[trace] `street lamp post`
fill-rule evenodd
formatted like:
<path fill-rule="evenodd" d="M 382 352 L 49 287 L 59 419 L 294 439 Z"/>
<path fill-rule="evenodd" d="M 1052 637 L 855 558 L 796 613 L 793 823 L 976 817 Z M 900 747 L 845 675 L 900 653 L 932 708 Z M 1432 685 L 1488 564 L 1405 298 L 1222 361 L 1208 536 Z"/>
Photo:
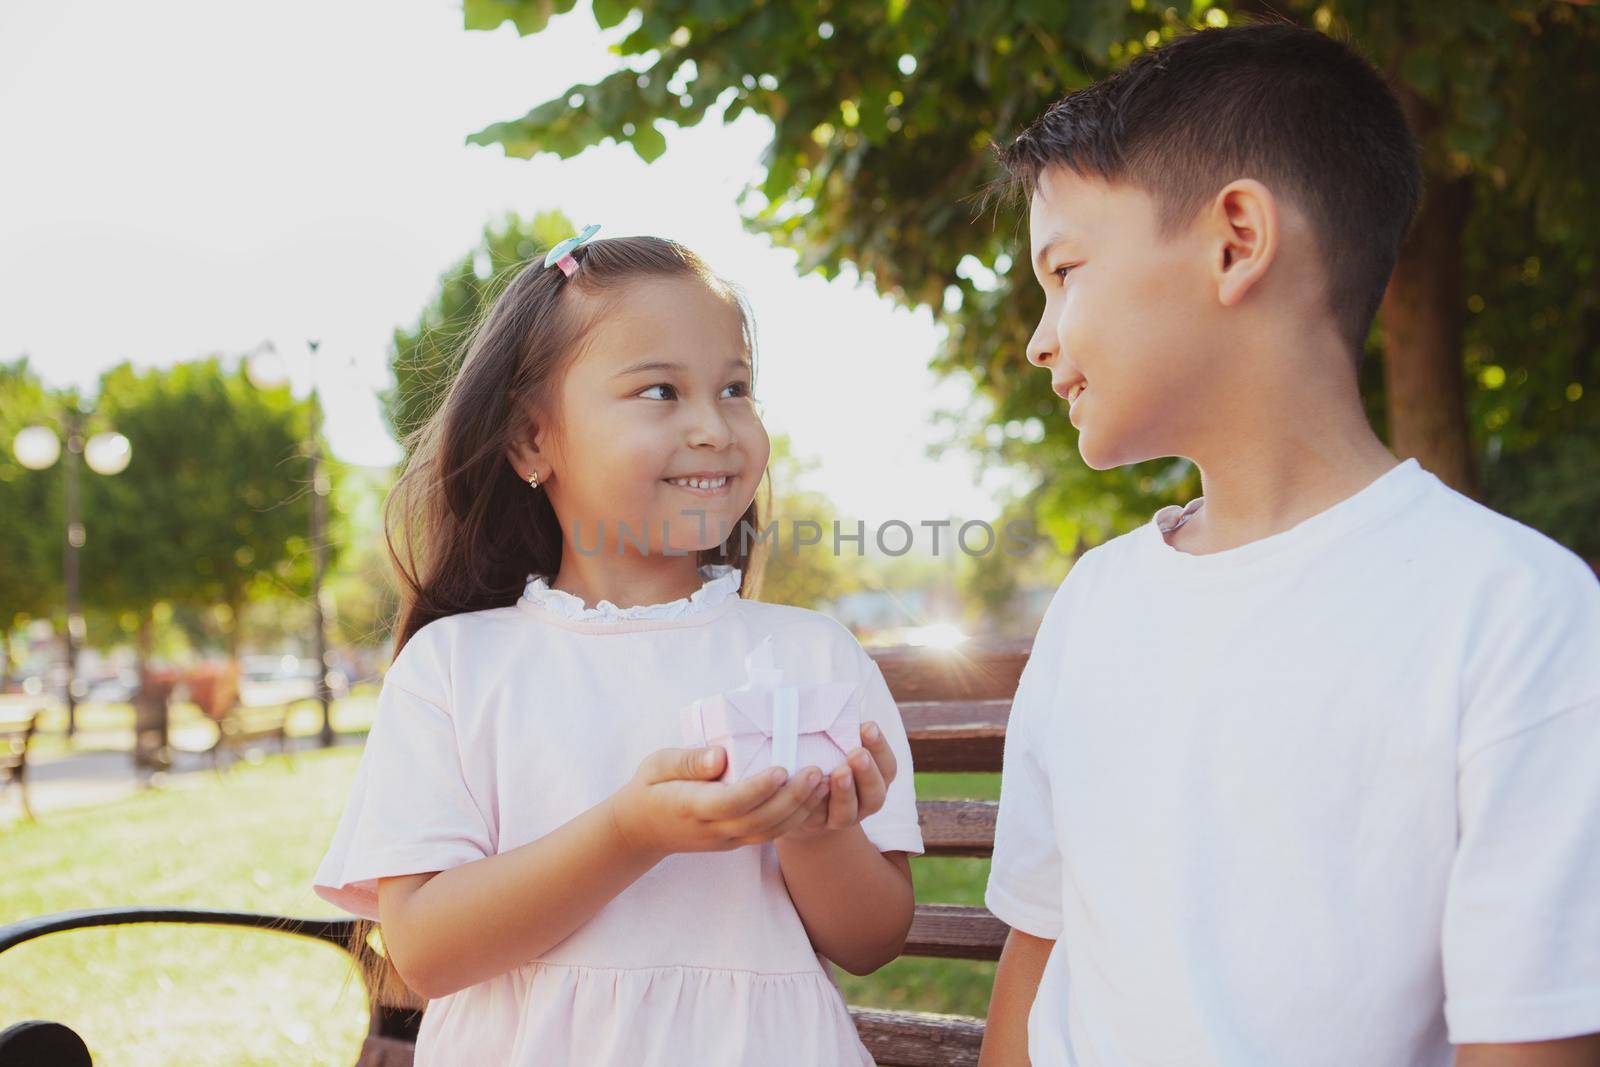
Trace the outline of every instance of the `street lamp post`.
<path fill-rule="evenodd" d="M 77 672 L 78 651 L 86 635 L 86 628 L 81 614 L 80 553 L 86 541 L 86 531 L 81 519 L 79 491 L 80 462 L 85 446 L 82 436 L 82 420 L 75 404 L 68 409 L 65 421 L 66 457 L 63 473 L 65 499 L 66 539 L 63 562 L 66 597 L 67 712 L 67 738 L 75 736 L 78 689 Z"/>
<path fill-rule="evenodd" d="M 314 692 L 321 708 L 320 745 L 330 748 L 335 741 L 330 712 L 331 698 L 328 682 L 327 608 L 323 589 L 326 567 L 326 505 L 331 483 L 323 467 L 320 443 L 322 416 L 315 369 L 320 340 L 306 341 L 311 363 L 310 411 L 311 417 L 310 437 L 306 445 L 310 478 L 309 531 L 313 562 L 312 586 L 311 591 L 313 642 L 317 671 Z M 288 384 L 287 370 L 271 341 L 265 341 L 246 357 L 246 372 L 251 381 L 260 388 L 273 388 Z"/>
<path fill-rule="evenodd" d="M 96 473 L 109 476 L 125 470 L 131 458 L 131 447 L 126 437 L 117 433 L 100 433 L 85 441 L 83 434 L 84 415 L 75 401 L 69 401 L 61 420 L 66 456 L 63 472 L 65 504 L 65 536 L 63 564 L 67 614 L 65 632 L 66 668 L 67 738 L 75 736 L 80 683 L 77 678 L 77 655 L 87 633 L 82 615 L 79 554 L 86 541 L 86 530 L 80 516 L 79 465 L 83 461 Z M 32 426 L 20 431 L 13 443 L 13 451 L 24 468 L 41 471 L 53 466 L 63 451 L 61 440 L 48 426 Z"/>
<path fill-rule="evenodd" d="M 311 489 L 310 504 L 310 536 L 313 559 L 312 599 L 313 611 L 314 645 L 317 666 L 316 693 L 321 709 L 320 743 L 324 748 L 333 746 L 334 737 L 331 721 L 328 679 L 329 669 L 325 606 L 323 600 L 323 586 L 326 564 L 325 511 L 330 482 L 323 470 L 320 443 L 322 415 L 314 372 L 310 395 L 311 411 L 311 434 L 309 444 Z M 308 348 L 314 364 L 320 345 L 318 340 L 307 340 Z"/>

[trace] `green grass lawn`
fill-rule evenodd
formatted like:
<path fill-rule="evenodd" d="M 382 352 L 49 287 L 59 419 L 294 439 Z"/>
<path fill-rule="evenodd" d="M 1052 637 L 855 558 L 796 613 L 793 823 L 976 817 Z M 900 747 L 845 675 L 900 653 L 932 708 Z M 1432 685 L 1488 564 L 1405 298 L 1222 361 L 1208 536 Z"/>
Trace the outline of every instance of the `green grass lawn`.
<path fill-rule="evenodd" d="M 56 934 L 0 955 L 0 1028 L 30 1017 L 66 1022 L 86 1038 L 98 1064 L 108 1067 L 183 1064 L 272 1065 L 353 1064 L 366 1026 L 364 994 L 340 950 L 317 942 L 240 929 L 152 926 Z M 65 909 L 139 904 L 224 908 L 309 916 L 336 914 L 308 886 L 348 794 L 360 751 L 344 747 L 240 766 L 223 780 L 200 774 L 112 805 L 44 815 L 38 823 L 0 827 L 0 923 Z M 864 979 L 840 973 L 840 981 L 852 1003 L 983 1015 L 994 964 L 903 959 Z M 918 900 L 978 904 L 987 874 L 986 859 L 914 859 Z M 917 792 L 924 798 L 997 797 L 998 776 L 920 775 Z M 357 702 L 346 714 L 353 723 L 366 711 Z"/>
<path fill-rule="evenodd" d="M 349 968 L 341 951 L 320 943 L 254 931 L 154 926 L 72 932 L 41 939 L 0 955 L 0 1027 L 27 1018 L 55 1019 L 79 1030 L 99 1064 L 135 1067 L 176 1064 L 353 1064 L 366 1023 L 360 985 L 345 986 Z M 313 915 L 332 913 L 307 887 L 348 791 L 358 750 L 336 748 L 239 768 L 223 782 L 207 774 L 112 805 L 54 814 L 0 831 L 0 922 L 61 910 L 133 904 L 163 904 Z"/>

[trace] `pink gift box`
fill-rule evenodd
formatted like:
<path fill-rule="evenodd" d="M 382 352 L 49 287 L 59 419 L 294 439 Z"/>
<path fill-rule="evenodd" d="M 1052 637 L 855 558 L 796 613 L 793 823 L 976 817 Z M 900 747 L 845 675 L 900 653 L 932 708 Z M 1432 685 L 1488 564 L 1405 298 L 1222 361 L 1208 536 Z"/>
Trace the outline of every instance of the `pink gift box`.
<path fill-rule="evenodd" d="M 721 781 L 732 783 L 775 766 L 784 766 L 792 776 L 802 767 L 817 766 L 825 775 L 844 762 L 847 753 L 860 745 L 859 714 L 851 699 L 859 688 L 853 683 L 832 682 L 808 684 L 793 684 L 774 663 L 772 640 L 770 636 L 746 658 L 749 680 L 745 686 L 695 701 L 681 712 L 683 738 L 688 747 L 722 746 L 729 756 Z"/>

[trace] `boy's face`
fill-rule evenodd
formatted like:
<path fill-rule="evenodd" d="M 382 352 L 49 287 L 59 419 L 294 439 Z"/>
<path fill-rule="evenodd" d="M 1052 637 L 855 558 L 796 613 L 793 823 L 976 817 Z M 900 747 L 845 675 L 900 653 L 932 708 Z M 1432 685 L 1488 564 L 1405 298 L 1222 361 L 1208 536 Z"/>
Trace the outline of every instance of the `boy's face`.
<path fill-rule="evenodd" d="M 1050 371 L 1053 389 L 1070 403 L 1068 418 L 1079 431 L 1079 450 L 1089 467 L 1103 469 L 1184 452 L 1191 430 L 1217 414 L 1210 401 L 1219 394 L 1203 356 L 1219 310 L 1206 243 L 1196 228 L 1164 238 L 1158 235 L 1157 205 L 1149 195 L 1128 185 L 1113 185 L 1057 165 L 1042 174 L 1032 199 L 1030 224 L 1033 268 L 1046 297 L 1044 312 L 1027 348 L 1028 361 Z"/>

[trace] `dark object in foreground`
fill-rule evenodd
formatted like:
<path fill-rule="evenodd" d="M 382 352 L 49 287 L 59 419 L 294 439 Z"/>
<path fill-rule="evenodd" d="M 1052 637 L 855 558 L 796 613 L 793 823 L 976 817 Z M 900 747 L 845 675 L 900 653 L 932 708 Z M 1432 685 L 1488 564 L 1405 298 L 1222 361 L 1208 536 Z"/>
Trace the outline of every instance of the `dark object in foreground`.
<path fill-rule="evenodd" d="M 90 1067 L 91 1059 L 87 1047 L 77 1034 L 61 1024 L 36 1020 L 30 1020 L 15 1024 L 0 1033 L 0 1067 Z"/>

